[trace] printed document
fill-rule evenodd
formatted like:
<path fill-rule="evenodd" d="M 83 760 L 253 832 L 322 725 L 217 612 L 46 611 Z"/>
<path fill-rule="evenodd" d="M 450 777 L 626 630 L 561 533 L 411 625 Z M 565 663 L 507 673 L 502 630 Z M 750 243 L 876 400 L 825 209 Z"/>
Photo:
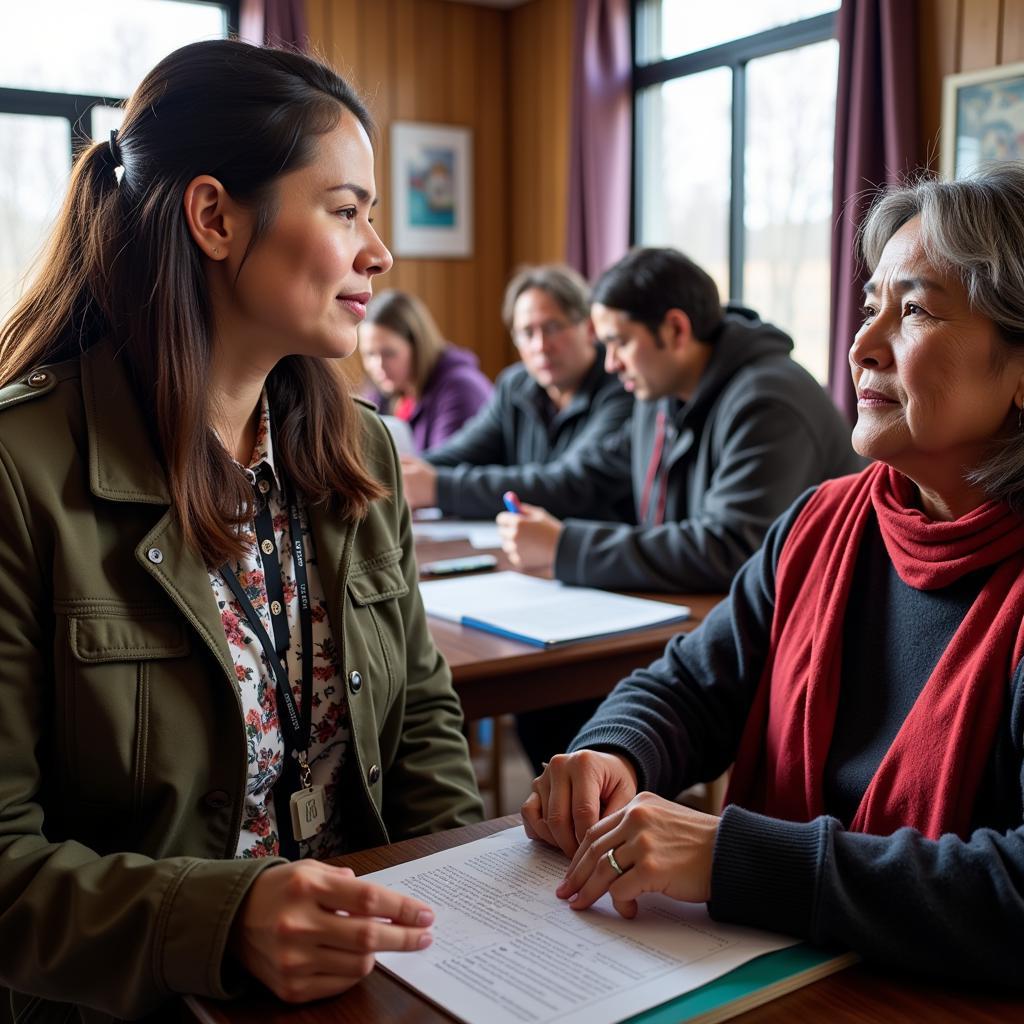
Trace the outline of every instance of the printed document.
<path fill-rule="evenodd" d="M 700 986 L 754 958 L 798 943 L 792 938 L 711 921 L 703 904 L 684 904 L 660 895 L 643 896 L 638 917 L 629 921 L 618 916 L 606 894 L 592 909 L 577 912 L 553 894 L 570 862 L 559 852 L 529 840 L 520 826 L 462 846 L 363 877 L 429 902 L 436 914 L 433 945 L 422 952 L 377 954 L 378 964 L 448 1012 L 470 1024 L 613 1024 Z"/>
<path fill-rule="evenodd" d="M 408 422 L 391 415 L 382 414 L 380 418 L 391 434 L 398 454 L 403 457 L 412 457 L 418 455 L 418 450 Z"/>

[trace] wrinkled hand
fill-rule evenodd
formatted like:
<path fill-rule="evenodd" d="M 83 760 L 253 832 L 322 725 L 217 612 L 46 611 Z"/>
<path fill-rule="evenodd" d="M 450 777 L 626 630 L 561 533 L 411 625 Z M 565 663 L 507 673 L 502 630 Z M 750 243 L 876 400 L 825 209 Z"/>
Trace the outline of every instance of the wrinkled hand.
<path fill-rule="evenodd" d="M 410 951 L 429 947 L 434 914 L 425 903 L 354 877 L 353 871 L 309 860 L 268 868 L 255 880 L 245 898 L 233 924 L 230 947 L 237 960 L 281 999 L 292 1004 L 335 995 L 353 986 L 373 970 L 375 952 L 387 950 Z"/>
<path fill-rule="evenodd" d="M 400 459 L 406 500 L 412 509 L 436 506 L 437 500 L 437 471 L 429 462 L 416 458 L 407 456 Z"/>
<path fill-rule="evenodd" d="M 532 839 L 541 841 L 560 849 L 569 857 L 574 856 L 588 832 L 603 816 L 619 810 L 633 798 L 638 790 L 636 772 L 631 762 L 623 756 L 601 751 L 584 750 L 571 754 L 561 754 L 553 757 L 541 775 L 532 784 L 533 791 L 521 807 L 526 834 Z"/>
<path fill-rule="evenodd" d="M 561 521 L 539 507 L 521 503 L 522 514 L 502 512 L 496 518 L 503 549 L 508 556 L 514 567 L 522 571 L 549 571 L 553 569 L 558 541 L 563 529 Z"/>
<path fill-rule="evenodd" d="M 679 901 L 704 902 L 709 900 L 713 851 L 720 819 L 643 791 L 633 798 L 625 807 L 609 815 L 589 830 L 575 855 L 564 880 L 555 891 L 557 896 L 569 900 L 573 909 L 584 910 L 606 892 L 610 893 L 616 910 L 624 917 L 631 918 L 637 914 L 637 898 L 644 892 L 659 892 Z M 620 877 L 607 858 L 610 849 L 623 873 Z"/>

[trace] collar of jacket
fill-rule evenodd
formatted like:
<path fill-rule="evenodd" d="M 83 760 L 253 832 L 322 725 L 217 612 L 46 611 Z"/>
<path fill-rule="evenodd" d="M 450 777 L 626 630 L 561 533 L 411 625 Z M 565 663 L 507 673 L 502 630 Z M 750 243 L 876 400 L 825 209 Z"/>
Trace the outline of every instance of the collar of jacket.
<path fill-rule="evenodd" d="M 82 390 L 87 422 L 90 485 L 93 494 L 104 500 L 162 505 L 168 510 L 134 548 L 137 562 L 161 587 L 200 634 L 232 680 L 234 668 L 205 565 L 199 554 L 186 544 L 171 502 L 165 473 L 152 444 L 150 430 L 145 421 L 125 367 L 110 341 L 102 341 L 89 348 L 81 357 Z M 335 636 L 340 635 L 341 611 L 346 584 L 354 531 L 351 525 L 317 506 L 310 506 L 309 515 L 320 575 Z M 160 561 L 154 561 L 150 554 L 155 547 L 160 553 Z"/>
<path fill-rule="evenodd" d="M 123 363 L 117 356 L 112 341 L 104 340 L 90 347 L 81 357 L 82 387 L 88 433 L 88 457 L 91 490 L 96 497 L 114 501 L 130 501 L 169 506 L 170 496 L 165 474 L 153 448 L 149 426 L 145 421 Z"/>
<path fill-rule="evenodd" d="M 793 341 L 789 336 L 772 324 L 761 321 L 755 311 L 730 303 L 725 308 L 722 326 L 718 337 L 713 344 L 711 357 L 692 397 L 688 402 L 674 401 L 674 412 L 677 428 L 681 430 L 687 425 L 700 424 L 735 375 L 753 363 L 768 359 L 788 358 L 793 348 Z"/>
<path fill-rule="evenodd" d="M 152 577 L 196 630 L 217 659 L 230 680 L 234 678 L 234 668 L 205 565 L 198 553 L 186 544 L 170 501 L 166 476 L 153 448 L 151 437 L 123 362 L 108 339 L 91 346 L 81 357 L 82 390 L 87 426 L 91 491 L 100 499 L 166 506 L 166 512 L 135 546 L 135 561 Z"/>
<path fill-rule="evenodd" d="M 594 396 L 606 381 L 609 375 L 604 370 L 605 349 L 602 343 L 595 342 L 595 359 L 569 403 L 564 409 L 557 411 L 551 419 L 552 423 L 561 422 L 586 413 L 590 408 Z M 534 416 L 542 416 L 541 410 L 552 403 L 545 390 L 530 377 L 529 386 L 513 396 L 513 402 Z"/>

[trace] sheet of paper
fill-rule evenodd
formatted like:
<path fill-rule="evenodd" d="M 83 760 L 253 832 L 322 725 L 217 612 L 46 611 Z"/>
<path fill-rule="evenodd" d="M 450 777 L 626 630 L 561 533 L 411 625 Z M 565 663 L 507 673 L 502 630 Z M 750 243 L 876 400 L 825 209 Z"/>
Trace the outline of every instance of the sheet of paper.
<path fill-rule="evenodd" d="M 400 457 L 411 457 L 418 455 L 418 449 L 415 442 L 408 422 L 391 415 L 382 414 L 380 418 L 391 434 Z"/>
<path fill-rule="evenodd" d="M 413 522 L 413 536 L 420 540 L 445 541 L 449 540 L 468 539 L 474 549 L 493 549 L 502 547 L 497 527 L 493 520 L 476 521 L 472 520 L 439 521 Z"/>
<path fill-rule="evenodd" d="M 469 844 L 363 877 L 428 901 L 436 913 L 433 946 L 422 952 L 377 954 L 377 963 L 441 1007 L 470 1024 L 611 1024 L 687 992 L 762 954 L 797 944 L 793 938 L 712 922 L 703 905 L 684 904 L 659 895 L 642 897 L 639 917 L 628 921 L 617 916 L 607 895 L 588 911 L 576 912 L 553 894 L 569 862 L 559 853 L 529 840 L 518 826 Z"/>
<path fill-rule="evenodd" d="M 584 587 L 569 587 L 558 582 L 513 572 L 420 583 L 421 593 L 427 613 L 459 623 L 470 618 L 472 624 L 544 643 L 552 644 L 622 632 L 687 618 L 689 611 L 684 606 L 626 596 Z"/>

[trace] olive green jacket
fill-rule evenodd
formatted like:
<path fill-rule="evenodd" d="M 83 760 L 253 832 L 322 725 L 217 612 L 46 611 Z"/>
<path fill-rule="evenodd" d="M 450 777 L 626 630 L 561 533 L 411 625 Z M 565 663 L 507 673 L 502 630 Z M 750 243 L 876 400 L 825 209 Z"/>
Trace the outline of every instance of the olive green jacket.
<path fill-rule="evenodd" d="M 232 661 L 204 563 L 183 539 L 170 509 L 167 484 L 124 371 L 104 342 L 75 360 L 41 370 L 0 390 L 0 985 L 11 988 L 14 1011 L 37 1020 L 68 1012 L 32 997 L 80 1005 L 127 1018 L 147 1014 L 173 993 L 228 996 L 239 979 L 224 960 L 230 926 L 250 883 L 275 860 L 235 859 L 246 779 L 246 742 Z M 409 516 L 394 448 L 376 415 L 362 408 L 367 462 L 392 493 L 356 525 L 315 507 L 310 512 L 315 548 L 348 696 L 352 742 L 346 764 L 343 830 L 348 847 L 361 848 L 480 820 L 481 809 L 448 668 L 429 635 L 418 590 Z"/>

